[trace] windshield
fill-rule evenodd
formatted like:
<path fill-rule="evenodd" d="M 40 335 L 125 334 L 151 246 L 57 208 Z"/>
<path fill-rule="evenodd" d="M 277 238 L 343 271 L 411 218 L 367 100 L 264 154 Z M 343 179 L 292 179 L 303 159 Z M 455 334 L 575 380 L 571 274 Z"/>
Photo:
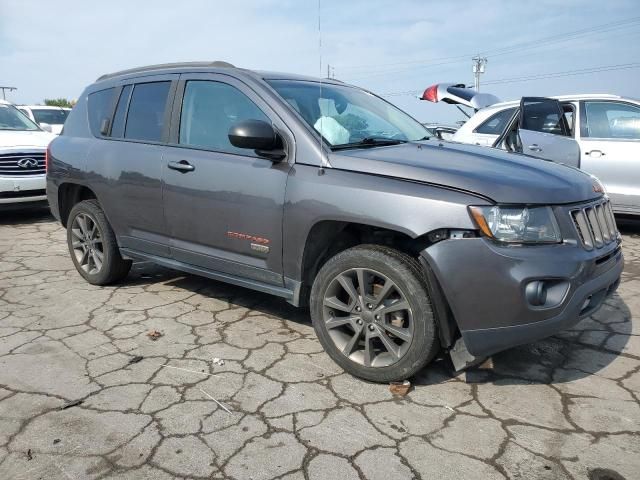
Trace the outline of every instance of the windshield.
<path fill-rule="evenodd" d="M 63 125 L 68 115 L 69 111 L 60 109 L 36 109 L 32 108 L 31 110 L 35 119 L 37 123 L 47 123 L 53 125 Z"/>
<path fill-rule="evenodd" d="M 424 126 L 396 107 L 376 96 L 358 88 L 308 81 L 280 80 L 267 81 L 304 119 L 314 130 L 320 133 L 329 146 L 338 147 L 350 145 L 371 146 L 386 144 L 393 142 L 401 142 L 422 140 L 432 135 Z"/>
<path fill-rule="evenodd" d="M 25 115 L 12 105 L 0 104 L 0 130 L 26 130 L 28 131 L 39 130 L 41 129 Z"/>

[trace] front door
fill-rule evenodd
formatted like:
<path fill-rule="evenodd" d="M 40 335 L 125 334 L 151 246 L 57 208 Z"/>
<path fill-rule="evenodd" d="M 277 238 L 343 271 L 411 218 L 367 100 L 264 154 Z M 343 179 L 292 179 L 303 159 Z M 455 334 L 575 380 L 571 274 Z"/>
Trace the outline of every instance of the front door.
<path fill-rule="evenodd" d="M 596 176 L 603 183 L 616 212 L 640 214 L 640 106 L 626 102 L 614 101 L 595 100 L 580 102 L 580 127 L 581 169 Z"/>
<path fill-rule="evenodd" d="M 220 74 L 188 74 L 180 77 L 173 109 L 171 143 L 163 155 L 164 171 L 163 198 L 167 225 L 171 238 L 171 255 L 176 260 L 194 266 L 275 285 L 282 286 L 282 222 L 286 183 L 290 168 L 291 152 L 285 160 L 276 163 L 261 157 L 254 151 L 233 147 L 228 138 L 229 128 L 238 121 L 253 119 L 271 122 L 282 133 L 286 128 L 282 122 L 260 97 L 242 81 Z"/>

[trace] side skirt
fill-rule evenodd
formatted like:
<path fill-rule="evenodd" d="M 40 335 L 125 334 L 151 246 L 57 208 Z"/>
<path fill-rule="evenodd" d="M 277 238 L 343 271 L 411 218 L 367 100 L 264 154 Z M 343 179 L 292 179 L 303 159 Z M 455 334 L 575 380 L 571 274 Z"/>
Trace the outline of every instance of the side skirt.
<path fill-rule="evenodd" d="M 168 268 L 200 276 L 254 290 L 277 296 L 285 299 L 294 306 L 298 306 L 299 302 L 299 295 L 300 287 L 299 282 L 286 278 L 285 282 L 288 288 L 271 285 L 258 281 L 225 273 L 210 270 L 188 264 L 172 259 L 148 254 L 127 248 L 119 248 L 122 256 L 129 259 L 148 261 Z"/>

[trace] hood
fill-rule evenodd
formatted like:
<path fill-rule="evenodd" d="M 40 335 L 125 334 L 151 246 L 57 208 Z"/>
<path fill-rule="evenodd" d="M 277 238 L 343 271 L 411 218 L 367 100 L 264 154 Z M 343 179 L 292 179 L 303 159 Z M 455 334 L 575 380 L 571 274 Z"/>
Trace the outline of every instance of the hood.
<path fill-rule="evenodd" d="M 22 131 L 0 130 L 0 148 L 25 147 L 46 148 L 51 141 L 56 137 L 56 135 L 48 132 L 40 131 Z"/>
<path fill-rule="evenodd" d="M 391 146 L 343 151 L 331 154 L 329 160 L 334 168 L 400 178 L 448 187 L 474 193 L 491 199 L 498 203 L 525 204 L 560 204 L 586 201 L 602 195 L 594 191 L 594 181 L 591 176 L 575 168 L 522 155 L 506 153 L 492 148 L 450 143 L 430 142 L 409 143 Z"/>

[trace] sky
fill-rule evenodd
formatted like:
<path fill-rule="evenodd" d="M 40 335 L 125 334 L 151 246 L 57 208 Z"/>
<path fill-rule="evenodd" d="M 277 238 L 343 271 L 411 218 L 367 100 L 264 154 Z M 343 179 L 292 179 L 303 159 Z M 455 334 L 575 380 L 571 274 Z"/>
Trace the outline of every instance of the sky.
<path fill-rule="evenodd" d="M 489 60 L 481 80 L 481 90 L 508 101 L 526 95 L 540 96 L 579 93 L 610 93 L 640 98 L 640 0 L 569 0 L 557 1 L 459 0 L 453 1 L 401 0 L 319 0 L 280 0 L 185 0 L 181 2 L 160 0 L 112 0 L 100 2 L 81 0 L 0 0 L 0 85 L 18 87 L 6 97 L 14 103 L 42 103 L 44 98 L 77 98 L 84 88 L 104 73 L 142 65 L 179 61 L 224 60 L 244 68 L 326 76 L 328 63 L 335 77 L 383 95 L 422 122 L 452 123 L 465 117 L 453 106 L 419 101 L 416 93 L 435 83 L 451 82 L 473 84 L 472 57 L 479 53 Z M 600 70 L 590 74 L 566 75 L 587 69 Z M 546 74 L 561 74 L 553 79 Z"/>

